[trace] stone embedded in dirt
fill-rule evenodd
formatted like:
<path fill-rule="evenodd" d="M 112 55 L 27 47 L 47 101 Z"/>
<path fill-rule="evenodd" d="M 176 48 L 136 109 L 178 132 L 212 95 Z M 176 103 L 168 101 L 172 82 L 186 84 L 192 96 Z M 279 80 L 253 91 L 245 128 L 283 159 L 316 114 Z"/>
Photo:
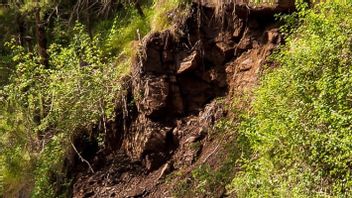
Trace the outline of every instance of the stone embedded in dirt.
<path fill-rule="evenodd" d="M 272 30 L 271 30 L 267 32 L 268 41 L 273 44 L 278 44 L 282 41 L 281 40 L 280 34 L 278 29 L 277 28 Z"/>
<path fill-rule="evenodd" d="M 221 54 L 224 58 L 225 62 L 226 61 L 232 58 L 233 56 L 233 52 L 234 54 L 235 47 L 233 43 L 217 42 L 216 45 L 219 50 L 220 50 Z"/>
<path fill-rule="evenodd" d="M 223 105 L 220 101 L 216 101 L 216 100 L 212 102 L 205 107 L 204 110 L 199 113 L 199 121 L 203 123 L 202 126 L 201 130 L 198 132 L 201 133 L 204 131 L 204 128 L 208 127 L 208 128 L 214 125 L 216 121 L 224 117 L 226 113 L 224 107 L 223 109 Z"/>
<path fill-rule="evenodd" d="M 197 116 L 190 116 L 185 118 L 184 122 L 179 122 L 179 125 L 174 129 L 176 137 L 178 134 L 179 142 L 179 147 L 174 155 L 173 154 L 172 161 L 173 159 L 175 169 L 193 164 L 198 158 L 201 152 L 202 152 L 203 144 L 202 142 L 206 141 L 207 133 L 213 130 L 215 123 L 226 115 L 226 113 L 221 102 L 217 100 L 213 100 L 213 101 L 206 105 L 203 110 L 199 112 Z"/>
<path fill-rule="evenodd" d="M 252 42 L 251 37 L 248 37 L 246 36 L 242 39 L 241 40 L 237 47 L 238 50 L 247 50 L 251 48 L 252 46 Z"/>
<path fill-rule="evenodd" d="M 180 74 L 191 71 L 197 68 L 200 64 L 200 56 L 199 51 L 195 50 L 190 55 L 186 57 L 182 60 L 181 61 L 179 68 L 177 71 L 177 74 Z"/>
<path fill-rule="evenodd" d="M 251 69 L 253 64 L 254 64 L 253 60 L 250 58 L 249 58 L 245 60 L 241 63 L 240 63 L 239 67 L 239 71 L 242 72 L 247 71 Z"/>

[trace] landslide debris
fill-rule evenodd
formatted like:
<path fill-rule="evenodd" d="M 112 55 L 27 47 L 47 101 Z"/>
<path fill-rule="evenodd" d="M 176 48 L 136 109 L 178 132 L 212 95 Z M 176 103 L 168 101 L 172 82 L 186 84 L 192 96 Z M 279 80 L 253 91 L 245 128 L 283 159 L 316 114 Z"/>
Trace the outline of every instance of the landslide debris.
<path fill-rule="evenodd" d="M 104 147 L 88 158 L 96 173 L 92 173 L 82 167 L 75 177 L 73 188 L 73 197 L 172 197 L 172 190 L 181 178 L 185 178 L 197 165 L 208 162 L 215 167 L 220 160 L 216 156 L 222 149 L 218 139 L 209 136 L 217 121 L 229 115 L 226 107 L 229 99 L 237 96 L 256 85 L 264 66 L 271 63 L 266 59 L 282 41 L 278 26 L 273 17 L 276 12 L 283 11 L 282 7 L 269 9 L 255 8 L 231 3 L 223 5 L 219 14 L 216 4 L 205 2 L 193 3 L 189 16 L 179 22 L 172 30 L 153 33 L 144 38 L 138 54 L 135 58 L 130 77 L 125 77 L 123 85 L 125 90 L 120 97 L 115 122 L 109 123 Z M 170 182 L 165 182 L 166 175 L 176 172 L 180 173 L 180 177 L 174 177 Z"/>

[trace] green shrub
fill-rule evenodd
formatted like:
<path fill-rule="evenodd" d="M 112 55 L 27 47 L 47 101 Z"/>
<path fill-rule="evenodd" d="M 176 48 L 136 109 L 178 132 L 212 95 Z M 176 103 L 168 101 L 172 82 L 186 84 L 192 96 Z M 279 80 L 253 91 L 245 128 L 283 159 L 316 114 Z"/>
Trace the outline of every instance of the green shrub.
<path fill-rule="evenodd" d="M 46 146 L 38 159 L 36 163 L 36 168 L 34 173 L 35 181 L 34 188 L 32 194 L 32 198 L 53 197 L 57 197 L 56 189 L 54 188 L 55 184 L 60 181 L 55 181 L 55 178 L 61 177 L 65 177 L 67 175 L 60 175 L 64 173 L 59 172 L 63 169 L 62 160 L 64 156 L 65 149 L 62 149 L 68 145 L 65 136 L 66 134 L 61 133 L 58 135 L 54 136 Z M 58 185 L 64 185 L 59 183 Z"/>
<path fill-rule="evenodd" d="M 56 44 L 52 44 L 49 49 L 50 59 L 50 69 L 45 69 L 39 62 L 39 56 L 34 53 L 26 52 L 22 47 L 11 45 L 15 55 L 12 59 L 17 63 L 15 72 L 9 83 L 1 93 L 1 101 L 0 132 L 2 151 L 1 160 L 5 165 L 1 172 L 4 176 L 2 182 L 5 187 L 5 195 L 11 194 L 21 190 L 21 186 L 34 180 L 35 186 L 33 196 L 41 196 L 52 197 L 53 190 L 49 174 L 60 174 L 60 164 L 68 146 L 72 136 L 77 132 L 96 123 L 102 118 L 106 121 L 114 117 L 114 107 L 116 95 L 119 91 L 119 77 L 124 74 L 125 69 L 115 65 L 111 58 L 103 56 L 103 52 L 99 48 L 98 37 L 91 39 L 85 31 L 83 26 L 77 25 L 74 29 L 74 37 L 67 47 Z"/>
<path fill-rule="evenodd" d="M 250 141 L 249 147 L 253 152 L 251 157 L 243 160 L 243 171 L 239 172 L 228 189 L 241 197 L 307 197 L 352 196 L 352 190 L 352 97 L 352 38 L 352 3 L 335 2 L 319 4 L 312 10 L 303 10 L 299 15 L 303 24 L 287 39 L 286 45 L 273 58 L 282 66 L 269 73 L 263 78 L 260 86 L 255 93 L 255 100 L 253 104 L 253 112 L 248 114 L 246 121 L 242 123 L 239 133 Z"/>
<path fill-rule="evenodd" d="M 0 88 L 0 197 L 18 197 L 20 193 L 26 192 L 34 197 L 57 197 L 59 193 L 65 193 L 65 186 L 69 185 L 71 178 L 66 178 L 62 163 L 73 137 L 83 131 L 102 121 L 104 122 L 114 118 L 115 99 L 120 90 L 120 77 L 129 73 L 132 55 L 136 52 L 132 42 L 140 39 L 150 31 L 151 21 L 157 11 L 156 7 L 149 5 L 144 6 L 145 19 L 138 15 L 134 8 L 127 5 L 118 12 L 114 20 L 105 20 L 93 27 L 94 36 L 88 34 L 84 25 L 77 23 L 74 28 L 68 27 L 64 18 L 57 19 L 57 21 L 46 27 L 52 31 L 48 37 L 49 68 L 45 68 L 40 63 L 40 57 L 36 50 L 18 45 L 14 40 L 8 44 L 6 48 L 0 48 L 0 85 L 7 85 Z M 21 12 L 26 12 L 34 8 L 31 2 L 20 5 Z M 43 4 L 42 11 L 47 11 L 53 5 Z M 99 141 L 103 141 L 104 135 L 100 134 Z M 168 6 L 164 11 L 172 8 Z M 0 11 L 0 20 L 3 16 Z M 175 8 L 178 4 L 172 4 Z M 5 69 L 8 74 L 4 75 Z"/>

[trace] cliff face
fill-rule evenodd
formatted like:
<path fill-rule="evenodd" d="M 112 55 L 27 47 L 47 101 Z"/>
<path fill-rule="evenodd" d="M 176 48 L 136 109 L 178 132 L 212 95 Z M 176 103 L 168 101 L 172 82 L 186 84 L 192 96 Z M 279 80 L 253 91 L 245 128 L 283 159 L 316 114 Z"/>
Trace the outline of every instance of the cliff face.
<path fill-rule="evenodd" d="M 162 32 L 153 33 L 143 39 L 139 52 L 133 64 L 131 76 L 124 79 L 124 87 L 126 91 L 121 95 L 117 111 L 116 121 L 110 124 L 106 136 L 105 148 L 93 154 L 90 158 L 95 174 L 81 168 L 74 181 L 73 197 L 165 197 L 172 196 L 173 189 L 181 178 L 186 178 L 194 168 L 201 164 L 208 163 L 213 167 L 222 160 L 218 153 L 222 151 L 222 142 L 226 140 L 211 136 L 215 125 L 220 119 L 231 116 L 226 107 L 230 104 L 232 100 L 255 86 L 262 71 L 264 65 L 272 65 L 266 59 L 282 41 L 273 14 L 292 7 L 273 7 L 269 9 L 255 8 L 229 3 L 222 6 L 221 12 L 218 12 L 216 2 L 205 1 L 201 2 L 196 1 L 193 5 L 188 16 L 180 21 L 173 29 Z M 165 182 L 165 176 L 176 171 L 179 175 Z M 224 192 L 223 187 L 213 194 L 220 198 Z"/>

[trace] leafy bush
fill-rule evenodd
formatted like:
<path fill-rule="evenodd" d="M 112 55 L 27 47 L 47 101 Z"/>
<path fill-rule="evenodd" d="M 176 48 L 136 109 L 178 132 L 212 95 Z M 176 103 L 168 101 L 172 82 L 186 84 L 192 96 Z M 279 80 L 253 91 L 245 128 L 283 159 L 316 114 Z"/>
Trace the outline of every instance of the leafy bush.
<path fill-rule="evenodd" d="M 352 38 L 352 4 L 340 2 L 318 4 L 313 10 L 302 10 L 299 15 L 303 24 L 287 39 L 287 43 L 274 58 L 274 59 L 283 66 L 267 74 L 256 92 L 252 111 L 248 113 L 246 121 L 241 124 L 240 135 L 250 140 L 249 148 L 254 151 L 251 156 L 243 160 L 243 171 L 239 172 L 228 187 L 230 191 L 234 192 L 240 197 L 299 197 L 352 196 L 352 92 Z"/>
<path fill-rule="evenodd" d="M 74 37 L 70 45 L 66 47 L 56 44 L 52 44 L 49 49 L 50 57 L 50 69 L 46 69 L 41 65 L 37 54 L 24 51 L 21 47 L 12 44 L 12 48 L 15 53 L 14 62 L 18 62 L 15 73 L 12 77 L 9 85 L 5 87 L 1 95 L 1 102 L 0 133 L 2 148 L 1 158 L 6 167 L 0 172 L 5 174 L 2 181 L 8 194 L 20 189 L 22 184 L 29 183 L 34 179 L 36 183 L 32 196 L 52 195 L 53 191 L 51 184 L 49 172 L 57 173 L 61 171 L 59 167 L 71 136 L 83 129 L 88 127 L 103 118 L 108 119 L 113 117 L 115 99 L 119 89 L 119 77 L 124 73 L 125 69 L 115 65 L 111 58 L 102 56 L 103 52 L 99 49 L 98 36 L 91 40 L 82 25 L 76 25 Z"/>
<path fill-rule="evenodd" d="M 142 38 L 150 29 L 151 24 L 150 20 L 155 15 L 156 9 L 150 6 L 144 7 L 145 18 L 138 15 L 134 8 L 127 6 L 118 12 L 117 16 L 113 21 L 105 20 L 100 24 L 98 22 L 92 39 L 85 29 L 85 26 L 78 23 L 73 29 L 66 26 L 63 19 L 59 19 L 53 25 L 49 41 L 48 53 L 50 58 L 48 69 L 40 64 L 40 56 L 35 50 L 18 45 L 15 41 L 9 43 L 7 50 L 1 50 L 0 72 L 3 69 L 14 68 L 9 75 L 0 76 L 0 83 L 7 85 L 0 88 L 0 196 L 15 197 L 31 193 L 32 197 L 56 197 L 62 192 L 62 188 L 70 182 L 70 178 L 62 179 L 66 177 L 63 167 L 63 161 L 73 137 L 78 133 L 89 128 L 101 121 L 105 122 L 114 117 L 114 111 L 116 96 L 120 90 L 120 77 L 128 74 L 132 56 L 136 46 L 131 45 L 134 41 Z M 22 9 L 31 9 L 32 3 L 27 6 L 23 6 Z"/>

